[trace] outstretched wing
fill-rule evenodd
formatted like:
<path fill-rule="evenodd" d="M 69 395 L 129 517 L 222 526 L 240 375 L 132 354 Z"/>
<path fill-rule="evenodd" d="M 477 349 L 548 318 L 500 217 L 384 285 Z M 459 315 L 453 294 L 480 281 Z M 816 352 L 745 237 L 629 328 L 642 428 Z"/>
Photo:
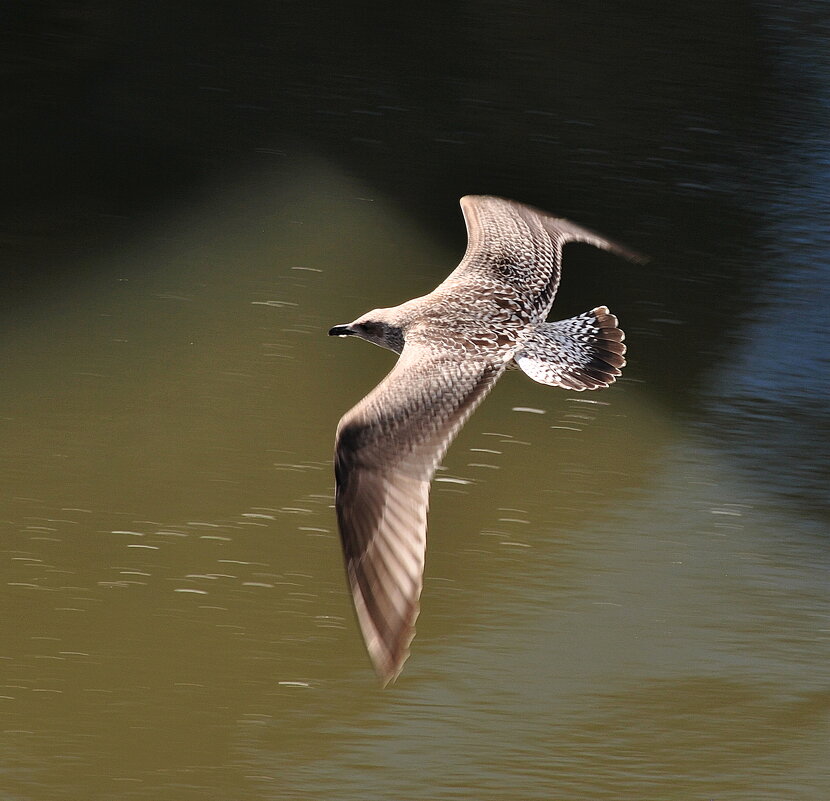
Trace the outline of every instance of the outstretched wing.
<path fill-rule="evenodd" d="M 544 319 L 551 307 L 560 279 L 562 247 L 569 242 L 584 242 L 609 251 L 633 261 L 646 261 L 643 257 L 590 230 L 562 218 L 557 218 L 537 208 L 499 197 L 469 195 L 460 200 L 468 235 L 468 244 L 463 260 L 442 286 L 463 285 L 474 279 L 508 285 L 519 293 L 527 307 L 538 317 Z"/>
<path fill-rule="evenodd" d="M 475 357 L 464 360 L 423 346 L 407 345 L 392 372 L 367 396 L 339 421 L 335 449 L 336 507 L 347 573 L 358 620 L 372 663 L 384 684 L 397 677 L 407 656 L 419 607 L 425 555 L 429 483 L 450 442 L 505 368 Z"/>

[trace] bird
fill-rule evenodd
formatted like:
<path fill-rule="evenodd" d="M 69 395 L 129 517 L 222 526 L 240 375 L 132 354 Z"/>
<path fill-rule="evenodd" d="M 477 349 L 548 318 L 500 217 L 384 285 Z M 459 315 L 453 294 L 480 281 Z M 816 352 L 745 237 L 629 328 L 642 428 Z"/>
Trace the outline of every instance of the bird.
<path fill-rule="evenodd" d="M 590 230 L 526 204 L 495 196 L 469 195 L 460 199 L 469 244 L 457 268 L 430 293 L 390 308 L 375 309 L 347 324 L 333 326 L 329 336 L 354 336 L 400 354 L 392 371 L 339 421 L 335 441 L 335 507 L 347 577 L 358 622 L 371 662 L 383 687 L 398 678 L 414 637 L 424 573 L 430 481 L 454 437 L 505 370 L 519 369 L 539 383 L 579 391 L 609 387 L 621 374 L 626 348 L 618 320 L 604 305 L 563 321 L 546 322 L 559 284 L 563 246 L 570 242 L 588 243 L 639 263 L 645 258 Z"/>

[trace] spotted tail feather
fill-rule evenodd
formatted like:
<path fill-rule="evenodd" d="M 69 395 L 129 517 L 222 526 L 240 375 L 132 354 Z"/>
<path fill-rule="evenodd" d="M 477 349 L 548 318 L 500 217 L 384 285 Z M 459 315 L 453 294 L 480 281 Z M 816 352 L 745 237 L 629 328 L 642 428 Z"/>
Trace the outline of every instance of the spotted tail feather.
<path fill-rule="evenodd" d="M 540 324 L 514 357 L 515 364 L 537 382 L 579 391 L 606 387 L 615 381 L 625 363 L 624 333 L 618 326 L 618 321 L 605 305 L 571 318 L 557 322 Z"/>

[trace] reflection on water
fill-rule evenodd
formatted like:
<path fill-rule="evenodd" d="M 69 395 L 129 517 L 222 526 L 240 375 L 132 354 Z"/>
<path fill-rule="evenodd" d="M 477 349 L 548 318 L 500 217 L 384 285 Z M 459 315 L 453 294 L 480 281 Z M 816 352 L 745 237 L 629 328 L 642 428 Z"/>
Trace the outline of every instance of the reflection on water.
<path fill-rule="evenodd" d="M 685 110 L 670 86 L 658 105 L 651 95 L 619 99 L 627 108 L 639 98 L 648 159 L 635 165 L 641 180 L 626 180 L 627 153 L 588 147 L 608 134 L 587 82 L 570 102 L 592 112 L 560 119 L 519 96 L 523 137 L 533 127 L 533 148 L 579 145 L 563 174 L 562 202 L 585 207 L 586 222 L 658 257 L 648 265 L 630 268 L 578 245 L 567 252 L 558 317 L 608 302 L 627 331 L 630 360 L 622 380 L 604 393 L 578 395 L 543 387 L 516 373 L 505 376 L 455 441 L 433 485 L 425 591 L 413 654 L 399 683 L 383 693 L 376 686 L 352 615 L 335 526 L 331 453 L 336 422 L 393 364 L 389 352 L 328 339 L 330 325 L 429 291 L 463 252 L 463 224 L 457 210 L 451 247 L 400 202 L 322 162 L 296 153 L 261 179 L 216 183 L 203 202 L 112 246 L 73 256 L 74 233 L 54 227 L 65 272 L 50 297 L 21 299 L 2 319 L 3 379 L 0 385 L 0 599 L 0 795 L 13 799 L 409 799 L 726 799 L 808 801 L 830 797 L 830 637 L 826 529 L 828 371 L 821 310 L 827 298 L 826 137 L 815 136 L 826 111 L 826 53 L 809 61 L 793 42 L 809 28 L 809 3 L 776 13 L 767 30 L 780 84 L 800 99 L 771 127 L 753 126 L 743 153 L 778 152 L 748 177 L 729 169 L 737 129 L 728 100 L 744 91 L 732 85 L 718 104 L 726 130 Z M 347 74 L 298 125 L 330 129 L 366 152 L 368 175 L 385 146 L 375 128 L 410 112 L 425 126 L 428 115 L 383 94 L 357 106 L 361 75 Z M 450 146 L 502 186 L 511 161 L 487 171 L 473 131 L 438 120 L 426 153 L 451 170 Z M 508 106 L 485 104 L 486 80 L 472 75 L 454 87 L 470 120 L 499 117 L 492 146 L 517 154 Z M 723 63 L 697 63 L 695 41 L 681 52 L 709 83 L 725 80 Z M 400 196 L 427 191 L 414 155 Z M 556 181 L 553 156 L 520 186 Z M 480 26 L 505 51 L 504 38 L 491 19 Z M 513 69 L 526 68 L 524 43 L 510 52 Z M 669 16 L 654 26 L 668 37 L 681 21 Z M 704 94 L 698 84 L 677 87 L 679 96 Z M 200 93 L 226 91 L 206 78 Z M 507 28 L 528 25 L 518 10 Z M 301 97 L 299 81 L 281 90 Z M 624 236 L 629 213 L 638 227 Z"/>

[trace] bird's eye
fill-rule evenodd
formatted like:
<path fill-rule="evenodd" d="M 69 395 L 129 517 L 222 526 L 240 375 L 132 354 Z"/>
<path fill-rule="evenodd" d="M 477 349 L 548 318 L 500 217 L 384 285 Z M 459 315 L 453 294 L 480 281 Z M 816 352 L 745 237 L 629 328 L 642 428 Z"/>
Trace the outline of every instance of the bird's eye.
<path fill-rule="evenodd" d="M 372 335 L 377 335 L 381 332 L 381 328 L 379 324 L 374 322 L 366 322 L 361 325 L 366 333 Z"/>

